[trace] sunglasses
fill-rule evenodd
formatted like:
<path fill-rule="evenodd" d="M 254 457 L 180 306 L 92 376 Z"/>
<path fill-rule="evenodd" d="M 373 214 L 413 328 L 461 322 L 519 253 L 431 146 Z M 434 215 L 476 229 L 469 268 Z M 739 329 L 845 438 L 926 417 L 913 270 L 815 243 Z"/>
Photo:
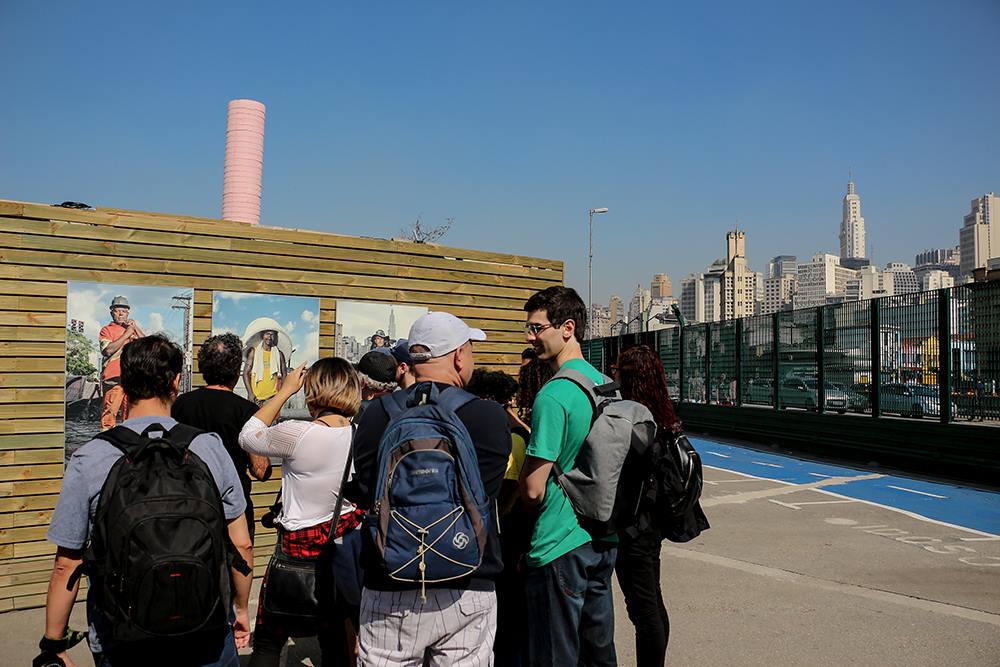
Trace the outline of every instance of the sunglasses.
<path fill-rule="evenodd" d="M 536 336 L 545 330 L 552 327 L 552 324 L 547 324 L 529 323 L 525 325 L 525 330 L 526 332 Z"/>

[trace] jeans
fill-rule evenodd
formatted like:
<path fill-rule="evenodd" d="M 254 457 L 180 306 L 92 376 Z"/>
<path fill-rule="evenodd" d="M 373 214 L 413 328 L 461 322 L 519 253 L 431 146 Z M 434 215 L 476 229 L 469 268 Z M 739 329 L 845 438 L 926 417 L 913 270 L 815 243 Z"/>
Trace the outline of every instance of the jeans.
<path fill-rule="evenodd" d="M 95 667 L 131 667 L 139 665 L 146 667 L 239 667 L 240 663 L 233 635 L 230 631 L 225 637 L 210 641 L 185 644 L 182 640 L 167 641 L 162 644 L 155 642 L 141 648 L 130 650 L 116 649 L 110 653 L 93 653 Z"/>
<path fill-rule="evenodd" d="M 669 634 L 669 619 L 663 600 L 660 582 L 660 566 L 661 538 L 656 530 L 641 531 L 634 539 L 622 534 L 620 538 L 616 567 L 616 574 L 625 600 L 628 616 L 635 628 L 637 667 L 660 667 L 664 666 Z"/>
<path fill-rule="evenodd" d="M 317 637 L 320 648 L 323 667 L 337 667 L 351 664 L 344 618 L 336 618 L 318 628 Z M 283 632 L 277 632 L 264 626 L 258 625 L 253 636 L 253 652 L 247 667 L 278 667 L 280 654 L 288 639 L 288 635 Z"/>
<path fill-rule="evenodd" d="M 611 578 L 616 556 L 616 545 L 605 542 L 593 542 L 581 546 L 541 567 L 527 569 L 526 588 L 528 634 L 528 661 L 532 666 L 617 665 L 614 642 L 614 611 L 611 584 Z"/>

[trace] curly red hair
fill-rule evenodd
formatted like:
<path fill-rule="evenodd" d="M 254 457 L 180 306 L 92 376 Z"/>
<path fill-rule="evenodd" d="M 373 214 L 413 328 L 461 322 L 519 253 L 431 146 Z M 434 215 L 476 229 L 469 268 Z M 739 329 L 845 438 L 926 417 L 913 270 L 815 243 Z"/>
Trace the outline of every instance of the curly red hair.
<path fill-rule="evenodd" d="M 649 408 L 659 428 L 674 432 L 681 432 L 682 425 L 675 412 L 668 390 L 664 368 L 658 355 L 648 345 L 639 345 L 625 350 L 619 357 L 616 372 L 616 379 L 620 385 L 623 398 L 636 401 Z"/>

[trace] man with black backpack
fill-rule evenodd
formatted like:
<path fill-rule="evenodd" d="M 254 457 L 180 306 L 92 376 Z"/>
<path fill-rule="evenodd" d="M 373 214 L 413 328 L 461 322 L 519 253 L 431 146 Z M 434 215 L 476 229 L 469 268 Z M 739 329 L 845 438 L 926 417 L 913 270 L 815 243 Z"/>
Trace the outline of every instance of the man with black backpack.
<path fill-rule="evenodd" d="M 245 646 L 249 639 L 248 600 L 251 572 L 243 556 L 249 556 L 252 548 L 244 515 L 245 501 L 239 477 L 219 437 L 179 424 L 169 414 L 179 390 L 183 361 L 181 349 L 165 338 L 155 334 L 126 344 L 121 355 L 121 383 L 131 406 L 129 419 L 79 448 L 69 460 L 47 538 L 57 546 L 55 565 L 48 588 L 45 631 L 35 665 L 73 664 L 65 652 L 79 635 L 68 630 L 68 619 L 77 594 L 80 573 L 88 575 L 88 639 L 97 667 L 168 665 L 175 667 L 238 666 L 237 646 Z"/>
<path fill-rule="evenodd" d="M 512 445 L 507 416 L 499 404 L 479 399 L 463 390 L 474 371 L 473 342 L 486 340 L 485 334 L 447 312 L 431 312 L 416 320 L 407 336 L 417 384 L 374 400 L 361 418 L 355 440 L 356 488 L 348 497 L 367 510 L 362 559 L 366 571 L 360 611 L 359 665 L 491 665 L 497 613 L 495 583 L 502 571 L 495 505 Z"/>
<path fill-rule="evenodd" d="M 617 665 L 614 641 L 614 612 L 611 583 L 616 556 L 617 538 L 612 534 L 598 538 L 589 533 L 557 478 L 574 467 L 595 418 L 595 406 L 585 386 L 605 385 L 607 379 L 583 359 L 580 345 L 587 322 L 586 306 L 572 288 L 554 286 L 536 293 L 525 302 L 527 339 L 542 362 L 548 363 L 558 373 L 541 388 L 532 407 L 531 435 L 521 476 L 521 497 L 527 508 L 538 511 L 527 559 L 526 587 L 528 624 L 528 656 L 530 665 Z M 598 479 L 590 486 L 593 490 L 609 480 Z"/>

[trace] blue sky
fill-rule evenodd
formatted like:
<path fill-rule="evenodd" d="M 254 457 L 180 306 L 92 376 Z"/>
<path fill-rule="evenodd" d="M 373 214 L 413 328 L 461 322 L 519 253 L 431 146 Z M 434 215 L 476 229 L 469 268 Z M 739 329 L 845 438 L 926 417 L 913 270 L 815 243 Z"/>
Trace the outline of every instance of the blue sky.
<path fill-rule="evenodd" d="M 586 291 L 588 207 L 608 206 L 595 228 L 595 300 L 628 293 L 655 272 L 666 271 L 675 282 L 725 253 L 724 232 L 738 222 L 747 231 L 749 263 L 760 270 L 773 255 L 834 251 L 848 168 L 853 168 L 876 261 L 907 260 L 924 248 L 954 245 L 972 197 L 1000 189 L 1000 85 L 1000 3 L 993 0 L 787 2 L 644 3 L 545 2 L 467 3 L 132 3 L 0 2 L 0 73 L 5 95 L 0 110 L 0 197 L 44 202 L 71 199 L 99 205 L 209 216 L 220 215 L 226 103 L 234 97 L 253 97 L 267 104 L 263 223 L 390 238 L 419 215 L 430 225 L 455 217 L 447 244 L 557 258 L 566 261 L 568 284 Z"/>

